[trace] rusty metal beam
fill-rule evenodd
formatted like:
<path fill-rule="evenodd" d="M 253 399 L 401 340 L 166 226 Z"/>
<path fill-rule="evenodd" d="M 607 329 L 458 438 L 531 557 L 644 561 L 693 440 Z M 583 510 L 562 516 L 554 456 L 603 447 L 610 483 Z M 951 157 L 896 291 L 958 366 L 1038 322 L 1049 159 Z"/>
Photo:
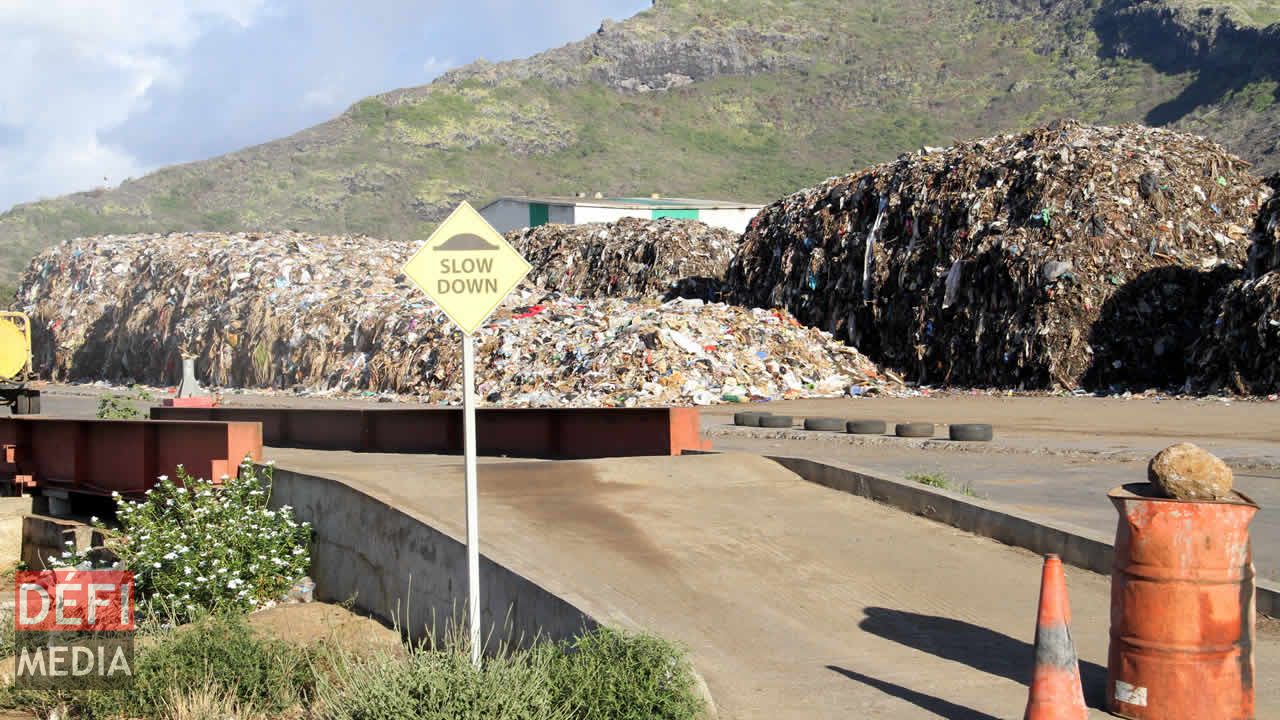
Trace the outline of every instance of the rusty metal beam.
<path fill-rule="evenodd" d="M 477 450 L 482 455 L 553 459 L 579 459 L 609 457 L 677 455 L 686 450 L 708 450 L 711 444 L 702 438 L 697 408 L 482 408 L 477 411 Z M 462 454 L 462 411 L 455 408 L 372 409 L 301 409 L 236 407 L 202 408 L 152 407 L 151 418 L 159 420 L 207 420 L 261 423 L 264 444 L 277 447 L 364 452 Z"/>
<path fill-rule="evenodd" d="M 109 494 L 117 491 L 127 495 L 139 495 L 154 485 L 159 474 L 174 475 L 179 464 L 193 476 L 216 480 L 233 473 L 246 455 L 257 461 L 262 458 L 262 429 L 257 423 L 76 420 L 51 418 L 0 418 L 0 444 L 5 450 L 0 475 L 27 488 L 56 488 L 84 494 Z"/>

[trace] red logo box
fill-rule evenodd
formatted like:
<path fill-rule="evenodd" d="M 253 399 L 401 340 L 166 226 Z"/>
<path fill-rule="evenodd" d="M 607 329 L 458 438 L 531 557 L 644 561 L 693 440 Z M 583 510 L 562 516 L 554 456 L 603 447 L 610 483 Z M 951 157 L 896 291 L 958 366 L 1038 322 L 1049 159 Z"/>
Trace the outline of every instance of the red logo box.
<path fill-rule="evenodd" d="M 15 576 L 15 627 L 17 631 L 68 632 L 95 632 L 135 631 L 135 620 L 133 594 L 134 582 L 133 573 L 128 571 L 59 569 L 55 570 L 17 572 Z"/>

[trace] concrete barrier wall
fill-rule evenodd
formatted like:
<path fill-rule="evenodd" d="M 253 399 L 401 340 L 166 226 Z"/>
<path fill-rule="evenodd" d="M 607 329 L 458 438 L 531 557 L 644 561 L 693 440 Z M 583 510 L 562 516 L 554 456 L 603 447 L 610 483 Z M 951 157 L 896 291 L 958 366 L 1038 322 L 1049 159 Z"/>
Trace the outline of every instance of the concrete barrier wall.
<path fill-rule="evenodd" d="M 1020 547 L 1042 555 L 1056 552 L 1066 564 L 1110 576 L 1114 563 L 1113 537 L 1071 524 L 1053 522 L 1021 516 L 993 504 L 925 486 L 882 478 L 802 458 L 769 457 L 774 461 L 808 481 L 869 499 L 1016 547 Z M 1280 616 L 1280 582 L 1257 580 L 1257 613 L 1275 618 Z"/>
<path fill-rule="evenodd" d="M 483 455 L 552 459 L 581 459 L 611 457 L 677 455 L 683 451 L 706 449 L 711 446 L 701 438 L 700 417 L 697 408 L 481 408 L 477 410 L 477 452 Z M 459 408 L 357 409 L 213 408 L 182 408 L 152 407 L 152 420 L 208 420 L 254 422 L 262 424 L 263 440 L 269 446 L 308 449 L 392 453 L 462 454 L 463 438 L 462 413 Z"/>
<path fill-rule="evenodd" d="M 28 570 L 38 571 L 48 569 L 48 557 L 59 557 L 66 548 L 65 543 L 70 541 L 74 550 L 81 553 L 104 546 L 104 534 L 90 525 L 80 521 L 34 514 L 26 514 L 21 517 L 20 558 Z M 30 510 L 30 499 L 25 499 Z"/>
<path fill-rule="evenodd" d="M 413 638 L 421 638 L 427 628 L 439 634 L 451 619 L 462 619 L 467 592 L 466 545 L 382 501 L 334 480 L 275 468 L 271 506 L 292 505 L 298 518 L 312 523 L 315 533 L 312 560 L 317 599 L 332 602 L 354 601 L 356 607 L 402 629 Z M 545 589 L 481 555 L 480 569 L 483 632 L 494 642 L 503 638 L 522 645 L 539 634 L 554 639 L 567 639 L 597 625 L 588 615 Z"/>

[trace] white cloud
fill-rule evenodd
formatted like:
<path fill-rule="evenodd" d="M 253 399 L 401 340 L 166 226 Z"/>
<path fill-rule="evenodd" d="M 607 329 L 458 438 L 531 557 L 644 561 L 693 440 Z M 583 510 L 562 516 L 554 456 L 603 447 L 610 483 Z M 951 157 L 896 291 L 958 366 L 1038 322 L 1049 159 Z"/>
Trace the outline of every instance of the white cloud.
<path fill-rule="evenodd" d="M 105 176 L 111 184 L 146 171 L 123 149 L 104 144 L 100 136 L 147 107 L 146 95 L 155 87 L 180 87 L 185 75 L 180 55 L 210 29 L 226 26 L 245 27 L 252 23 L 266 0 L 13 0 L 0 5 L 0 61 L 0 124 L 21 130 L 23 143 L 0 148 L 0 210 L 18 201 L 101 185 Z"/>
<path fill-rule="evenodd" d="M 432 54 L 423 64 L 423 71 L 427 78 L 433 78 L 450 69 L 456 66 L 457 62 L 454 58 L 450 57 L 443 59 L 439 59 Z"/>
<path fill-rule="evenodd" d="M 316 88 L 309 91 L 303 96 L 303 103 L 308 106 L 315 107 L 329 107 L 334 105 L 337 101 L 335 89 L 331 86 Z"/>
<path fill-rule="evenodd" d="M 558 0 L 544 4 L 501 0 L 369 0 L 356 4 L 340 0 L 0 0 L 0 213 L 13 204 L 88 189 L 139 176 L 159 166 L 202 159 L 282 137 L 333 117 L 361 97 L 428 82 L 444 71 L 479 57 L 495 60 L 524 56 L 592 33 L 602 16 L 625 17 L 648 6 L 651 0 Z"/>

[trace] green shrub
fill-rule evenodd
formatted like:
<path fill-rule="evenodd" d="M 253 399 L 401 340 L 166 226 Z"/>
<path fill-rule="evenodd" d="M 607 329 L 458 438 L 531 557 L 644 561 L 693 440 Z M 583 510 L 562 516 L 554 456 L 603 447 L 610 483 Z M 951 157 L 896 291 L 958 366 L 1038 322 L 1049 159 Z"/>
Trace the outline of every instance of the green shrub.
<path fill-rule="evenodd" d="M 309 569 L 310 524 L 297 522 L 288 506 L 275 511 L 268 508 L 271 466 L 260 476 L 247 460 L 234 478 L 225 478 L 220 487 L 206 480 L 193 478 L 179 465 L 177 482 L 163 475 L 141 502 L 130 502 L 115 494 L 120 530 L 108 543 L 124 568 L 134 572 L 137 613 L 180 624 L 205 611 L 239 610 L 247 611 L 282 597 Z M 80 567 L 85 558 L 66 551 L 61 558 L 52 558 L 51 567 Z"/>
<path fill-rule="evenodd" d="M 175 699 L 208 694 L 213 689 L 240 708 L 276 717 L 298 706 L 304 706 L 313 698 L 316 686 L 317 653 L 255 634 L 242 617 L 231 615 L 207 616 L 185 627 L 170 629 L 137 644 L 132 684 L 113 690 L 24 691 L 8 686 L 0 691 L 0 707 L 23 709 L 44 717 L 59 708 L 62 717 L 88 720 L 130 718 L 161 718 L 170 716 Z"/>
<path fill-rule="evenodd" d="M 957 487 L 941 472 L 931 473 L 913 473 L 906 476 L 906 480 L 915 482 L 932 487 L 953 491 L 969 497 L 979 497 L 971 482 L 967 481 Z"/>
<path fill-rule="evenodd" d="M 693 669 L 678 648 L 656 638 L 599 629 L 566 643 L 540 642 L 527 650 L 499 652 L 485 660 L 480 671 L 472 667 L 467 644 L 455 628 L 439 647 L 414 649 L 406 657 L 334 663 L 338 668 L 330 679 L 321 681 L 321 716 L 335 720 L 488 719 L 505 720 L 692 720 L 702 711 L 702 703 L 694 693 Z"/>
<path fill-rule="evenodd" d="M 662 639 L 642 634 L 633 635 L 601 627 L 563 646 L 552 668 L 552 683 L 576 717 L 585 720 L 691 720 L 701 713 L 702 703 L 694 693 L 694 670 L 681 651 Z"/>
<path fill-rule="evenodd" d="M 907 480 L 928 486 L 943 489 L 949 489 L 950 483 L 946 476 L 940 472 L 933 473 L 913 473 L 906 476 Z"/>
<path fill-rule="evenodd" d="M 96 416 L 99 419 L 122 420 L 142 418 L 143 414 L 136 407 L 134 402 L 148 402 L 152 400 L 152 396 L 144 390 L 135 391 L 131 389 L 129 393 L 121 394 L 107 393 L 99 398 Z"/>
<path fill-rule="evenodd" d="M 383 657 L 339 664 L 332 680 L 321 683 L 322 717 L 336 720 L 572 720 L 567 707 L 559 703 L 551 685 L 551 666 L 559 649 L 551 644 L 544 644 L 526 652 L 502 653 L 485 661 L 481 670 L 473 668 L 466 643 L 458 642 L 437 650 L 421 648 L 412 651 L 404 658 Z"/>
<path fill-rule="evenodd" d="M 158 707 L 175 692 L 190 693 L 205 687 L 210 679 L 214 679 L 245 706 L 270 713 L 278 713 L 311 696 L 316 684 L 308 653 L 305 649 L 256 635 L 241 617 L 229 614 L 204 618 L 190 626 L 171 631 L 160 637 L 158 642 L 139 653 L 134 669 L 134 682 L 125 696 L 127 706 L 136 712 Z"/>

